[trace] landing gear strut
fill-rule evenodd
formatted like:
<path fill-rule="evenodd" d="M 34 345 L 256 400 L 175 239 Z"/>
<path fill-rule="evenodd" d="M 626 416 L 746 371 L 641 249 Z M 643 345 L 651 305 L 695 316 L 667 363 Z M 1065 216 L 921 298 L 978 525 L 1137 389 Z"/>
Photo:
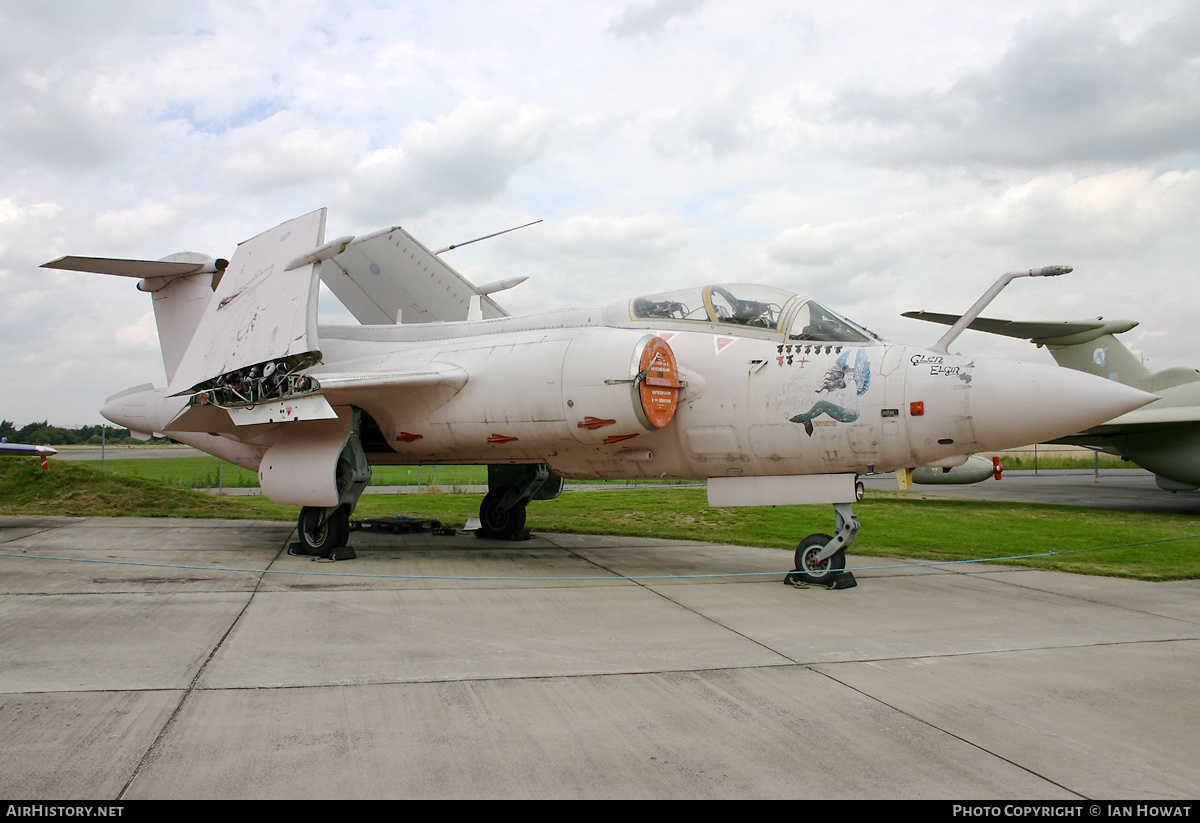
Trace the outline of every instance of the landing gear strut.
<path fill-rule="evenodd" d="M 820 533 L 810 535 L 800 542 L 795 554 L 795 570 L 787 575 L 786 582 L 802 581 L 809 584 L 824 585 L 830 588 L 849 588 L 857 585 L 852 573 L 845 571 L 845 552 L 855 539 L 860 525 L 853 513 L 851 503 L 835 503 L 835 536 Z M 858 494 L 861 500 L 861 490 Z"/>

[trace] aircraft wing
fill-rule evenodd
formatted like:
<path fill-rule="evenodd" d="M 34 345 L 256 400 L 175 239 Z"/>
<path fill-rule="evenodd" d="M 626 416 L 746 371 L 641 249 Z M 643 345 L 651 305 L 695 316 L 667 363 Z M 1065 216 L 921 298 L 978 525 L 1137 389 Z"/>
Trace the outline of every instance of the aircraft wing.
<path fill-rule="evenodd" d="M 439 257 L 400 227 L 393 227 L 357 239 L 342 252 L 324 263 L 321 273 L 322 280 L 361 324 L 368 325 L 467 320 L 472 298 L 481 295 L 481 291 Z M 480 300 L 483 319 L 507 317 L 509 313 L 484 294 Z"/>
<path fill-rule="evenodd" d="M 1106 321 L 1100 318 L 1080 321 L 1016 321 L 980 317 L 968 325 L 969 329 L 1021 339 L 1028 339 L 1037 344 L 1079 343 L 1106 334 L 1118 334 L 1136 327 L 1137 322 L 1122 320 Z M 903 312 L 901 316 L 951 326 L 960 319 L 961 315 L 916 311 Z"/>
<path fill-rule="evenodd" d="M 1158 406 L 1152 405 L 1120 416 L 1099 426 L 1086 430 L 1089 434 L 1110 435 L 1168 428 L 1182 424 L 1200 423 L 1200 406 Z"/>
<path fill-rule="evenodd" d="M 56 449 L 44 446 L 20 444 L 5 443 L 0 443 L 0 456 L 41 455 L 53 455 L 58 453 Z"/>
<path fill-rule="evenodd" d="M 213 387 L 219 379 L 234 372 L 268 362 L 285 363 L 288 369 L 298 369 L 321 361 L 317 325 L 318 272 L 321 264 L 300 260 L 324 241 L 326 210 L 322 208 L 284 223 L 239 245 L 207 306 L 169 386 L 172 394 L 187 394 Z"/>

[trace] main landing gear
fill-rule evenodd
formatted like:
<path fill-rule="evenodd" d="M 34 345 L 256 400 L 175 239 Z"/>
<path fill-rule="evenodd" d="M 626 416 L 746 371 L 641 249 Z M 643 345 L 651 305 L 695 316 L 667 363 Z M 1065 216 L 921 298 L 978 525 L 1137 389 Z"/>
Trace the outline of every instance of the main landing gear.
<path fill-rule="evenodd" d="M 563 482 L 562 478 L 550 471 L 546 465 L 489 465 L 489 490 L 481 504 L 479 516 L 480 525 L 476 532 L 477 537 L 517 540 L 528 539 L 528 533 L 525 529 L 527 503 L 532 499 L 546 500 L 555 498 L 561 493 Z"/>
<path fill-rule="evenodd" d="M 832 589 L 850 588 L 857 585 L 852 573 L 845 571 L 846 561 L 846 549 L 854 542 L 860 525 L 853 513 L 851 503 L 835 503 L 835 532 L 833 536 L 821 533 L 809 535 L 801 541 L 795 552 L 795 569 L 787 575 L 784 582 L 793 583 L 798 581 L 809 584 L 826 586 Z M 864 487 L 860 481 L 855 484 L 856 497 L 861 500 Z"/>
<path fill-rule="evenodd" d="M 347 547 L 350 530 L 350 516 L 371 478 L 371 471 L 361 443 L 362 412 L 356 409 L 350 434 L 337 459 L 334 469 L 338 501 L 334 506 L 305 506 L 301 509 L 297 523 L 299 546 L 294 553 L 334 560 L 352 559 L 356 556 L 353 549 Z"/>
<path fill-rule="evenodd" d="M 309 556 L 329 557 L 334 550 L 346 547 L 350 530 L 349 524 L 350 506 L 346 504 L 331 509 L 319 507 L 303 507 L 299 515 L 297 527 L 302 553 Z"/>

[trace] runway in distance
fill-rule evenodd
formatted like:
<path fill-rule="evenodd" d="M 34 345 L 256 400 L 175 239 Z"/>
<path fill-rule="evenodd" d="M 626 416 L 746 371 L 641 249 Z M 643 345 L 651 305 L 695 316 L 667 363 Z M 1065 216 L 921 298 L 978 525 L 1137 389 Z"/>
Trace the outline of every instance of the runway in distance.
<path fill-rule="evenodd" d="M 1174 492 L 1200 489 L 1200 370 L 1178 366 L 1153 373 L 1115 336 L 1138 326 L 1137 321 L 1096 319 L 1077 321 L 1014 321 L 977 317 L 967 328 L 1029 341 L 1040 348 L 1044 346 L 1060 366 L 1125 384 L 1157 395 L 1158 399 L 1142 408 L 1051 442 L 1083 446 L 1121 457 L 1154 473 L 1158 487 Z M 903 316 L 945 324 L 955 323 L 960 316 L 925 312 L 905 312 Z"/>
<path fill-rule="evenodd" d="M 713 284 L 622 299 L 605 307 L 510 317 L 489 295 L 511 283 L 477 288 L 399 227 L 324 243 L 326 212 L 322 208 L 243 241 L 228 261 L 188 252 L 151 262 L 66 256 L 45 266 L 128 276 L 153 297 L 168 384 L 143 384 L 111 396 L 101 412 L 139 436 L 164 435 L 258 472 L 263 492 L 280 504 L 297 505 L 300 541 L 311 554 L 327 553 L 347 543 L 350 516 L 376 464 L 487 464 L 490 484 L 479 514 L 484 535 L 510 537 L 523 532 L 528 501 L 558 496 L 563 479 L 664 478 L 704 479 L 712 506 L 833 504 L 835 533 L 808 535 L 796 550 L 796 571 L 805 581 L 826 583 L 839 577 L 859 525 L 851 508 L 862 493 L 857 476 L 924 466 L 959 466 L 973 453 L 1041 442 L 1089 427 L 1152 401 L 1153 395 L 1095 377 L 1050 366 L 950 355 L 944 339 L 931 349 L 892 344 L 814 300 L 771 285 Z M 363 325 L 317 327 L 317 301 L 322 277 Z M 1012 276 L 1061 274 L 1066 267 L 1049 267 Z"/>

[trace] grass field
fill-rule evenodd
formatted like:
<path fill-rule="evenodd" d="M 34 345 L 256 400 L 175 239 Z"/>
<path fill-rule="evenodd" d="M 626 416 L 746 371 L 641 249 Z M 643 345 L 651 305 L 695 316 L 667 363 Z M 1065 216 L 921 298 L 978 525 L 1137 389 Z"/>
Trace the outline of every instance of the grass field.
<path fill-rule="evenodd" d="M 921 498 L 919 493 L 873 492 L 854 509 L 863 526 L 852 553 L 938 561 L 972 560 L 1058 553 L 1054 556 L 1005 561 L 1058 570 L 1153 580 L 1200 579 L 1200 524 L 1187 515 L 1129 512 L 1090 508 Z M 556 501 L 534 502 L 529 507 L 528 527 L 535 531 L 626 535 L 724 542 L 792 550 L 806 534 L 831 531 L 833 510 L 827 506 L 710 508 L 703 490 L 669 488 L 567 492 Z M 38 470 L 36 460 L 0 460 L 0 515 L 135 516 L 294 520 L 299 510 L 259 497 L 225 497 L 166 486 L 149 479 L 98 471 L 81 463 L 55 462 L 49 471 Z M 481 495 L 462 494 L 366 495 L 361 500 L 354 519 L 402 514 L 437 519 L 455 528 L 477 513 Z"/>
<path fill-rule="evenodd" d="M 107 458 L 103 464 L 104 471 L 122 476 L 149 479 L 181 488 L 196 489 L 239 488 L 257 488 L 259 484 L 257 473 L 213 457 L 203 456 L 182 456 L 151 459 L 135 458 Z M 373 466 L 370 486 L 426 486 L 467 487 L 487 484 L 487 467 L 474 465 L 425 466 Z M 100 470 L 102 464 L 99 460 L 71 461 Z M 677 486 L 680 481 L 638 481 Z M 613 485 L 627 485 L 628 481 L 608 481 Z"/>
<path fill-rule="evenodd" d="M 200 489 L 235 488 L 257 488 L 259 484 L 257 473 L 210 456 L 196 456 L 167 457 L 152 459 L 120 457 L 109 457 L 103 463 L 104 470 L 121 476 L 146 478 L 181 488 Z M 427 466 L 373 466 L 370 486 L 441 486 L 453 489 L 487 484 L 487 466 L 465 465 Z M 1034 454 L 1030 449 L 1001 454 L 1005 469 L 1050 471 L 1066 469 L 1091 470 L 1095 467 L 1095 456 L 1079 450 L 1065 452 L 1052 450 Z M 1099 469 L 1132 468 L 1136 465 L 1109 455 L 1100 455 Z M 621 486 L 632 484 L 681 485 L 687 481 L 663 480 L 640 480 L 636 481 L 608 481 L 606 485 Z M 100 469 L 102 464 L 100 460 L 74 461 Z M 113 449 L 114 454 L 123 454 L 121 449 Z"/>

